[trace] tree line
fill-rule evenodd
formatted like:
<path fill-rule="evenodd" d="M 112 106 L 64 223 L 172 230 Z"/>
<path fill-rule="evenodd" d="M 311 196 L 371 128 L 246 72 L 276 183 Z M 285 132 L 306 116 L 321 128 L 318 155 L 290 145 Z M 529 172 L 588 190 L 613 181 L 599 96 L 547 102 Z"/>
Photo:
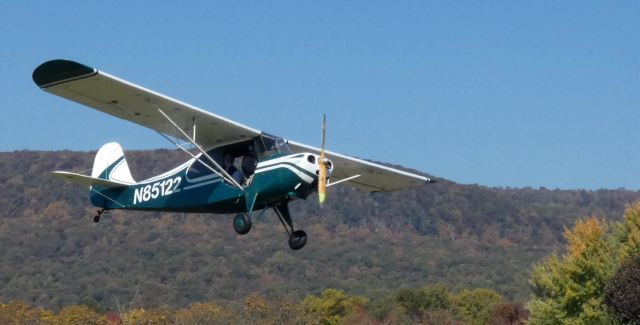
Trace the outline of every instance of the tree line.
<path fill-rule="evenodd" d="M 328 288 L 324 290 L 318 295 L 310 295 L 299 301 L 285 299 L 271 300 L 257 294 L 251 294 L 243 298 L 241 302 L 233 304 L 226 304 L 214 301 L 204 302 L 194 302 L 183 308 L 175 308 L 167 306 L 143 307 L 135 305 L 135 295 L 131 301 L 121 303 L 115 301 L 115 307 L 110 311 L 101 311 L 87 305 L 72 305 L 63 307 L 58 312 L 39 307 L 34 307 L 23 301 L 14 300 L 7 303 L 0 303 L 0 323 L 7 324 L 13 323 L 22 324 L 131 324 L 316 324 L 330 325 L 335 324 L 408 324 L 413 323 L 434 324 L 524 324 L 528 314 L 522 305 L 507 301 L 494 291 L 487 289 L 467 289 L 457 292 L 451 292 L 444 285 L 438 284 L 415 289 L 411 288 L 403 288 L 382 300 L 373 301 L 367 298 L 348 294 L 340 290 Z"/>

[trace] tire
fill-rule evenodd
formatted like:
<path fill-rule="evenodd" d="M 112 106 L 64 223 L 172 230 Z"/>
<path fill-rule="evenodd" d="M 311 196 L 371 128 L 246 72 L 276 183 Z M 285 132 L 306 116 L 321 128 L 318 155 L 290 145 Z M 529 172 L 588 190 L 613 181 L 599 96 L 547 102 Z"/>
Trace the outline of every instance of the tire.
<path fill-rule="evenodd" d="M 307 234 L 302 230 L 298 230 L 294 232 L 293 233 L 289 239 L 289 245 L 292 250 L 298 250 L 302 248 L 306 245 L 307 239 Z"/>
<path fill-rule="evenodd" d="M 242 235 L 246 234 L 250 231 L 252 223 L 250 218 L 245 214 L 241 213 L 236 215 L 233 220 L 233 227 L 236 233 L 240 235 Z"/>

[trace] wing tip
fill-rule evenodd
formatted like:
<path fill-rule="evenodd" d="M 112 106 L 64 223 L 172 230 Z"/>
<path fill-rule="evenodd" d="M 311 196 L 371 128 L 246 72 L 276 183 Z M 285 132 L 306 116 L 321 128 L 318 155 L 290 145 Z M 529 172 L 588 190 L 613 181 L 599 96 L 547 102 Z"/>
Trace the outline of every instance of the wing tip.
<path fill-rule="evenodd" d="M 43 63 L 34 69 L 32 76 L 33 81 L 35 82 L 37 86 L 43 89 L 60 83 L 87 77 L 94 75 L 98 72 L 96 69 L 74 61 L 59 59 L 55 59 Z"/>

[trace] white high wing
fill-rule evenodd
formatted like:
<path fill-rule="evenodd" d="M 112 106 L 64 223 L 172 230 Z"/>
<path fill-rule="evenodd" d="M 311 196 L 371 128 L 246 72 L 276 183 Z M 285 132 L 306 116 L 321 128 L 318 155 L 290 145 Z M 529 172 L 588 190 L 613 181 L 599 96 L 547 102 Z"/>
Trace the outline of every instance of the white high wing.
<path fill-rule="evenodd" d="M 76 62 L 64 60 L 53 60 L 42 64 L 34 72 L 34 79 L 40 88 L 46 91 L 114 116 L 152 129 L 164 135 L 187 141 L 206 149 L 259 136 L 262 132 L 180 101 L 158 93 Z M 326 155 L 334 162 L 331 180 L 334 185 L 340 181 L 369 192 L 382 192 L 417 186 L 430 182 L 429 178 L 341 154 L 326 151 Z M 287 142 L 293 152 L 312 152 L 319 153 L 320 149 L 292 141 Z M 131 178 L 105 184 L 115 186 L 132 182 Z M 64 74 L 65 78 L 61 79 L 59 74 Z"/>

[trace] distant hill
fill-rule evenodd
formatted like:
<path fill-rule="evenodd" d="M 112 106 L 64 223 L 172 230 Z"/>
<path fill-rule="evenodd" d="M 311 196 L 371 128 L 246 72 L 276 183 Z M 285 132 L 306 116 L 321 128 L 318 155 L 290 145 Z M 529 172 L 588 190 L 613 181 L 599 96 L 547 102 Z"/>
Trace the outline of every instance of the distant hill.
<path fill-rule="evenodd" d="M 0 153 L 0 301 L 20 299 L 49 308 L 81 303 L 99 306 L 113 306 L 115 296 L 123 302 L 140 289 L 140 304 L 145 306 L 164 305 L 179 307 L 194 301 L 240 299 L 253 292 L 272 297 L 300 298 L 328 287 L 368 297 L 382 296 L 401 287 L 423 286 L 429 283 L 444 283 L 454 290 L 467 287 L 491 288 L 511 299 L 523 301 L 529 296 L 527 281 L 531 264 L 550 252 L 561 248 L 563 227 L 572 225 L 579 216 L 595 215 L 618 221 L 626 204 L 640 199 L 640 192 L 621 190 L 569 190 L 490 188 L 478 185 L 461 185 L 446 180 L 420 188 L 385 194 L 367 194 L 346 186 L 338 186 L 330 191 L 328 202 L 321 210 L 314 199 L 292 203 L 294 223 L 309 233 L 309 243 L 300 251 L 291 251 L 286 242 L 286 234 L 273 214 L 268 212 L 247 236 L 240 237 L 233 232 L 230 215 L 158 213 L 115 211 L 104 216 L 98 225 L 91 222 L 95 209 L 90 206 L 86 188 L 50 177 L 49 172 L 55 170 L 86 171 L 92 164 L 95 152 L 60 152 L 18 151 Z M 171 150 L 126 152 L 134 178 L 141 179 L 161 172 L 186 160 L 184 153 Z"/>

